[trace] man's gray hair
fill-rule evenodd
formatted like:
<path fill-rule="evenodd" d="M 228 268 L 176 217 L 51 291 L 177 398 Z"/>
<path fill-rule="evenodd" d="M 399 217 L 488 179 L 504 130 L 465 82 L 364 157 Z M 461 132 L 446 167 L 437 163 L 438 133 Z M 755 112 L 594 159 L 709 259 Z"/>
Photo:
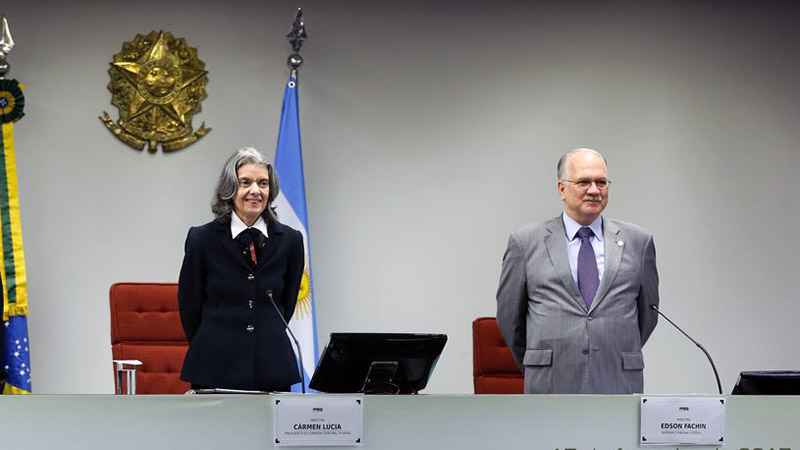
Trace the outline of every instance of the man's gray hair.
<path fill-rule="evenodd" d="M 242 166 L 248 164 L 265 167 L 268 171 L 269 181 L 269 191 L 266 208 L 263 214 L 266 221 L 272 220 L 277 221 L 277 215 L 272 205 L 279 192 L 279 184 L 278 177 L 271 164 L 262 154 L 252 147 L 245 147 L 237 150 L 229 157 L 224 166 L 219 177 L 218 182 L 211 204 L 212 212 L 217 219 L 230 220 L 230 216 L 234 209 L 233 199 L 237 192 L 239 183 L 238 176 L 238 169 Z"/>
<path fill-rule="evenodd" d="M 567 162 L 570 157 L 574 154 L 578 153 L 585 152 L 591 153 L 596 155 L 602 159 L 607 169 L 608 165 L 606 160 L 604 156 L 595 150 L 588 148 L 577 148 L 563 155 L 559 160 L 557 166 L 557 179 L 563 180 L 567 179 L 568 174 L 567 167 Z"/>

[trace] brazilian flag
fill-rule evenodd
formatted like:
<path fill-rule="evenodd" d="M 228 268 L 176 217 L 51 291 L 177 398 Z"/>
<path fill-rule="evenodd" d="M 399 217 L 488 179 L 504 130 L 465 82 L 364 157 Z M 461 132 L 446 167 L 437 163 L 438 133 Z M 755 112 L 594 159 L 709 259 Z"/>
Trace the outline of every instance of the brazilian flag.
<path fill-rule="evenodd" d="M 2 327 L 0 327 L 0 382 L 5 378 L 3 394 L 29 394 L 31 390 L 31 378 L 27 318 L 28 311 L 27 292 L 27 285 L 20 218 L 17 174 L 14 148 L 13 125 L 24 116 L 24 98 L 21 85 L 15 80 L 0 79 L 0 121 L 2 125 L 0 136 L 0 234 L 2 238 L 0 249 L 0 296 L 2 296 Z"/>

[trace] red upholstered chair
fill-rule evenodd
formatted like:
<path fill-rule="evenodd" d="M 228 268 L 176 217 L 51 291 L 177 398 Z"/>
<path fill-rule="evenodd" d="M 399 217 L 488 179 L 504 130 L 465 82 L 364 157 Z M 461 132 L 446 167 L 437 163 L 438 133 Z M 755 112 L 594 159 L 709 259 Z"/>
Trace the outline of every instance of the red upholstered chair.
<path fill-rule="evenodd" d="M 473 370 L 475 394 L 522 394 L 524 390 L 524 378 L 512 356 L 500 332 L 495 317 L 482 317 L 474 320 L 472 324 L 473 336 Z"/>
<path fill-rule="evenodd" d="M 178 379 L 188 345 L 180 321 L 177 298 L 177 283 L 116 283 L 111 286 L 110 293 L 112 355 L 114 360 L 127 359 L 138 359 L 144 364 L 137 369 L 137 394 L 183 394 L 190 388 L 189 384 Z"/>

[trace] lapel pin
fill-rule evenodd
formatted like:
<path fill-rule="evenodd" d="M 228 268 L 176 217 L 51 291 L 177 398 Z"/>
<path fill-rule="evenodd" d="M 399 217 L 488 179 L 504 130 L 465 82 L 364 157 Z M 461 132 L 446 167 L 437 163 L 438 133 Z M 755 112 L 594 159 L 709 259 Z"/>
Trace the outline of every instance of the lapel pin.
<path fill-rule="evenodd" d="M 620 247 L 622 247 L 624 244 L 625 243 L 621 240 L 619 240 L 615 243 Z"/>

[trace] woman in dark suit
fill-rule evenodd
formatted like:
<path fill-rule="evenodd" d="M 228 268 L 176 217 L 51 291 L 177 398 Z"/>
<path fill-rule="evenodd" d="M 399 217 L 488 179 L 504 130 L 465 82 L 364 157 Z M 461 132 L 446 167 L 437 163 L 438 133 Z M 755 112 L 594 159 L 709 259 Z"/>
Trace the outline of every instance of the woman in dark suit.
<path fill-rule="evenodd" d="M 221 173 L 212 203 L 212 210 L 216 218 L 207 224 L 190 228 L 185 245 L 185 254 L 179 280 L 178 297 L 182 324 L 189 344 L 180 379 L 192 382 L 193 389 L 214 388 L 269 391 L 286 391 L 300 380 L 293 350 L 272 299 L 287 322 L 294 313 L 304 266 L 304 247 L 301 233 L 278 222 L 272 204 L 279 192 L 278 179 L 271 164 L 255 149 L 243 148 L 235 152 L 227 161 Z"/>

